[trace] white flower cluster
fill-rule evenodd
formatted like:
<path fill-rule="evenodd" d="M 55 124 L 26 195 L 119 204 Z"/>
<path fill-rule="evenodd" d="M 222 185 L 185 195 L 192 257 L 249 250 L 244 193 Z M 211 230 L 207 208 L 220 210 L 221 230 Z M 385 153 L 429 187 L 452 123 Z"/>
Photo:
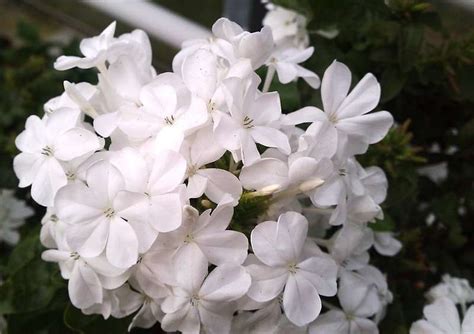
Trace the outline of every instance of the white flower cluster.
<path fill-rule="evenodd" d="M 130 326 L 150 327 L 159 321 L 164 330 L 188 333 L 281 333 L 297 331 L 313 333 L 377 333 L 376 323 L 392 298 L 383 274 L 369 263 L 369 250 L 372 246 L 383 255 L 395 255 L 402 245 L 389 233 L 376 233 L 367 225 L 382 217 L 381 203 L 386 196 L 387 179 L 379 167 L 363 168 L 354 157 L 384 137 L 394 120 L 387 111 L 369 113 L 378 105 L 381 88 L 373 75 L 367 74 L 349 93 L 352 75 L 346 66 L 336 61 L 325 72 L 321 87 L 324 110 L 308 107 L 283 115 L 278 93 L 259 90 L 260 80 L 255 71 L 263 65 L 275 70 L 283 84 L 301 77 L 315 88 L 319 86 L 319 77 L 298 65 L 312 55 L 313 49 L 280 42 L 272 38 L 272 28 L 267 26 L 251 34 L 227 19 L 220 19 L 213 25 L 211 38 L 187 42 L 173 60 L 173 72 L 157 74 L 151 65 L 151 48 L 146 34 L 139 30 L 114 38 L 115 23 L 111 24 L 98 36 L 83 40 L 80 46 L 83 57 L 60 56 L 54 66 L 60 70 L 97 67 L 98 84 L 65 82 L 65 93 L 46 103 L 44 117 L 30 116 L 16 143 L 21 152 L 15 159 L 14 167 L 22 188 L 31 185 L 32 198 L 48 209 L 41 233 L 42 243 L 50 249 L 42 253 L 45 260 L 59 263 L 62 275 L 66 279 L 72 304 L 86 313 L 120 318 L 137 312 Z M 234 210 L 244 198 L 268 205 L 267 214 L 238 224 L 254 228 L 249 235 L 233 230 Z M 321 296 L 336 296 L 341 308 L 322 301 Z M 318 230 L 318 238 L 307 235 L 309 231 Z M 323 305 L 328 312 L 320 315 Z"/>
<path fill-rule="evenodd" d="M 467 308 L 467 305 L 474 302 L 474 290 L 466 279 L 455 278 L 448 275 L 443 275 L 443 282 L 430 289 L 426 296 L 431 303 L 423 308 L 424 319 L 414 322 L 410 329 L 410 334 L 469 334 L 474 333 L 474 304 Z M 463 319 L 460 318 L 456 305 L 459 305 Z"/>
<path fill-rule="evenodd" d="M 24 224 L 26 219 L 32 216 L 34 212 L 31 208 L 27 206 L 25 202 L 16 198 L 14 194 L 14 191 L 5 189 L 0 189 L 0 243 L 4 242 L 12 247 L 17 244 L 20 238 L 18 228 Z"/>

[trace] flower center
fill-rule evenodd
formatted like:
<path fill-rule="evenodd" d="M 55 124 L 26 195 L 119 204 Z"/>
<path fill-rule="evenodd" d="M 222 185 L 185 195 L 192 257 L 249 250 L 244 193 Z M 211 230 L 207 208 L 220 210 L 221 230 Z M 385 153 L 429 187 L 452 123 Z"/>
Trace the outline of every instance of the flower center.
<path fill-rule="evenodd" d="M 77 252 L 71 252 L 70 255 L 70 257 L 74 259 L 74 260 L 78 260 L 80 257 Z"/>
<path fill-rule="evenodd" d="M 347 174 L 347 170 L 344 168 L 342 168 L 338 170 L 339 175 L 342 176 L 346 176 Z"/>
<path fill-rule="evenodd" d="M 173 115 L 165 117 L 165 119 L 164 120 L 167 125 L 173 125 L 175 121 L 175 119 Z"/>
<path fill-rule="evenodd" d="M 331 123 L 337 123 L 338 121 L 338 119 L 335 113 L 333 113 L 329 115 L 328 118 Z"/>
<path fill-rule="evenodd" d="M 246 115 L 243 121 L 243 124 L 244 128 L 251 128 L 255 126 L 251 123 L 253 123 L 253 119 L 252 119 L 247 116 Z"/>
<path fill-rule="evenodd" d="M 195 307 L 199 305 L 200 297 L 196 294 L 192 295 L 192 296 L 190 300 L 191 305 L 194 307 Z"/>
<path fill-rule="evenodd" d="M 193 235 L 189 233 L 189 234 L 186 235 L 184 241 L 185 245 L 186 244 L 192 243 L 194 239 L 193 240 Z"/>
<path fill-rule="evenodd" d="M 216 103 L 211 100 L 209 100 L 208 105 L 208 112 L 211 113 L 215 111 L 216 107 Z"/>
<path fill-rule="evenodd" d="M 41 153 L 43 155 L 48 156 L 48 157 L 53 155 L 53 149 L 49 146 L 44 146 L 46 147 L 42 148 Z"/>
<path fill-rule="evenodd" d="M 197 171 L 198 170 L 197 166 L 193 164 L 189 164 L 186 171 L 186 175 L 189 177 L 193 176 Z"/>
<path fill-rule="evenodd" d="M 299 268 L 296 263 L 291 263 L 289 264 L 288 265 L 288 269 L 291 274 L 296 274 L 296 273 L 299 269 Z"/>
<path fill-rule="evenodd" d="M 68 180 L 71 181 L 75 180 L 76 178 L 76 174 L 72 171 L 67 171 L 66 174 Z"/>
<path fill-rule="evenodd" d="M 115 214 L 115 213 L 114 209 L 110 208 L 107 208 L 107 209 L 103 211 L 103 212 L 107 218 L 112 218 Z"/>

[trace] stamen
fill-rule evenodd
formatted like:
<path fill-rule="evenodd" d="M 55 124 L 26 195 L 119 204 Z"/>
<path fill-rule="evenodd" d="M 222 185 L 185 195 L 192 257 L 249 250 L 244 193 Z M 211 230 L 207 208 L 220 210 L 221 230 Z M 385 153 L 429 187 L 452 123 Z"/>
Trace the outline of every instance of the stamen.
<path fill-rule="evenodd" d="M 47 146 L 43 147 L 45 148 L 42 148 L 41 154 L 47 156 L 52 156 L 53 154 L 53 149 L 51 147 Z"/>
<path fill-rule="evenodd" d="M 247 116 L 246 115 L 243 121 L 243 126 L 246 128 L 251 128 L 255 126 L 251 123 L 253 123 L 253 119 L 252 119 Z"/>
<path fill-rule="evenodd" d="M 173 115 L 165 117 L 165 119 L 164 120 L 167 125 L 173 125 L 175 121 L 175 119 Z"/>
<path fill-rule="evenodd" d="M 104 212 L 103 212 L 107 218 L 112 218 L 115 214 L 115 213 L 114 209 L 110 208 L 106 208 L 108 209 L 104 210 Z"/>

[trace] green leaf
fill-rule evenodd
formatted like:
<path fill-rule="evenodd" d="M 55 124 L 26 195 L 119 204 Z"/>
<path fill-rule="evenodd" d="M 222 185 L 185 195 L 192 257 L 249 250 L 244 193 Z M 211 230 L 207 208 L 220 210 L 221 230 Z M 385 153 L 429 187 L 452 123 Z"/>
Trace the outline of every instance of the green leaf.
<path fill-rule="evenodd" d="M 381 103 L 386 102 L 396 97 L 400 93 L 404 86 L 406 81 L 406 77 L 396 68 L 388 68 L 382 73 L 381 82 L 382 92 Z"/>
<path fill-rule="evenodd" d="M 420 50 L 422 42 L 423 42 L 424 28 L 422 25 L 412 24 L 408 25 L 402 29 L 399 38 L 399 51 L 398 56 L 401 69 L 406 72 L 412 69 L 415 63 L 414 61 L 419 55 Z"/>
<path fill-rule="evenodd" d="M 37 28 L 33 25 L 24 21 L 20 21 L 17 25 L 17 33 L 20 38 L 27 42 L 34 43 L 38 43 L 40 39 L 40 37 Z"/>
<path fill-rule="evenodd" d="M 391 217 L 385 213 L 384 218 L 385 219 L 379 220 L 377 219 L 375 223 L 371 223 L 367 225 L 371 228 L 371 229 L 377 232 L 388 232 L 396 230 L 395 223 Z"/>
<path fill-rule="evenodd" d="M 67 327 L 75 333 L 82 334 L 102 334 L 107 333 L 122 334 L 128 333 L 128 327 L 134 315 L 119 319 L 111 317 L 106 320 L 100 315 L 86 315 L 81 312 L 81 310 L 77 309 L 69 303 L 64 312 L 63 319 Z"/>

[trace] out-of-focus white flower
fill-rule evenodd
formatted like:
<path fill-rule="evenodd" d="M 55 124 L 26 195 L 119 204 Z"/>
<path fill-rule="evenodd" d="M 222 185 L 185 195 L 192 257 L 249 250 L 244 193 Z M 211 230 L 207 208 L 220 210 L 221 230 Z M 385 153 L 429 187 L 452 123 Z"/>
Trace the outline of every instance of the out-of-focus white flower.
<path fill-rule="evenodd" d="M 470 285 L 468 280 L 460 278 L 452 277 L 448 274 L 444 274 L 442 278 L 442 282 L 437 285 L 433 287 L 427 292 L 427 296 L 428 300 L 433 301 L 439 298 L 444 297 L 448 298 L 457 304 L 465 304 L 469 303 L 474 302 L 474 289 Z"/>
<path fill-rule="evenodd" d="M 423 314 L 425 319 L 417 321 L 410 327 L 410 334 L 424 334 L 428 333 L 439 334 L 467 334 L 474 333 L 474 306 L 470 307 L 465 314 L 462 323 L 454 302 L 448 298 L 442 297 L 437 299 L 431 304 L 424 307 Z"/>
<path fill-rule="evenodd" d="M 278 6 L 269 3 L 267 6 L 268 11 L 263 20 L 263 24 L 271 28 L 274 40 L 277 45 L 283 45 L 288 44 L 295 47 L 302 48 L 308 47 L 309 39 L 308 34 L 306 29 L 307 21 L 304 16 L 294 11 Z"/>
<path fill-rule="evenodd" d="M 14 195 L 13 190 L 1 189 L 0 192 L 0 242 L 4 242 L 12 247 L 19 242 L 20 236 L 18 228 L 22 226 L 27 218 L 32 216 L 34 212 L 31 208 L 26 205 L 25 201 L 17 199 Z"/>

